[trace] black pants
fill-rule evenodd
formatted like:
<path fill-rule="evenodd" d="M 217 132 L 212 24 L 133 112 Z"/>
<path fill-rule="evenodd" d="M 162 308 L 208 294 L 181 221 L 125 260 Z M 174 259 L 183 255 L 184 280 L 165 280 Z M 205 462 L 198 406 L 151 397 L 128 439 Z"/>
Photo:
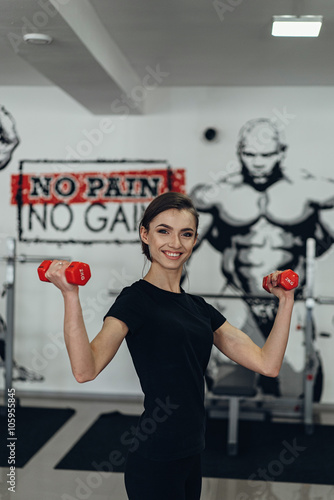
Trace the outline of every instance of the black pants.
<path fill-rule="evenodd" d="M 147 459 L 134 452 L 128 454 L 125 472 L 125 486 L 129 500 L 200 500 L 202 479 L 201 468 L 201 454 L 171 461 L 158 461 Z"/>

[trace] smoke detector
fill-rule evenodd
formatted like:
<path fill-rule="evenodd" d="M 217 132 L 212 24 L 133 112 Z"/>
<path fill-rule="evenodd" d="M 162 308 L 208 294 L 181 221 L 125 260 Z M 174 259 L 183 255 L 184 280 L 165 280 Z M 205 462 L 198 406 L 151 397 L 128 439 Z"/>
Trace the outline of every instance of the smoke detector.
<path fill-rule="evenodd" d="M 24 41 L 28 44 L 41 45 L 45 45 L 49 44 L 53 41 L 52 37 L 46 34 L 38 33 L 28 33 L 23 36 Z"/>

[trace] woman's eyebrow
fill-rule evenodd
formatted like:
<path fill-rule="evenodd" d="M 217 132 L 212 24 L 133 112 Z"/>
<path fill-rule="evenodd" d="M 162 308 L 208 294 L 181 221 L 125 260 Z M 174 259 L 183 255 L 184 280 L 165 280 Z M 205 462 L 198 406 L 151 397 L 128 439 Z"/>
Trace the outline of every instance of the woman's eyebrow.
<path fill-rule="evenodd" d="M 166 228 L 169 229 L 173 229 L 172 227 L 166 224 L 162 224 L 164 223 L 157 225 L 156 228 L 161 226 Z M 190 231 L 194 232 L 194 229 L 192 228 L 184 228 L 180 230 L 183 231 Z"/>

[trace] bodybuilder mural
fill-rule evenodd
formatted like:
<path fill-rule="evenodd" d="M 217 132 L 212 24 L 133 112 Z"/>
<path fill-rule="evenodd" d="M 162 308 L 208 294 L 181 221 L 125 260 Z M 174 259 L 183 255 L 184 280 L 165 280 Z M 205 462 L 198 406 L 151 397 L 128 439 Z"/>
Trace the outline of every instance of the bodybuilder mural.
<path fill-rule="evenodd" d="M 199 212 L 204 212 L 210 215 L 209 221 L 203 229 L 196 251 L 205 239 L 216 250 L 221 253 L 221 272 L 225 278 L 228 286 L 241 294 L 248 307 L 251 318 L 264 338 L 269 335 L 277 308 L 275 300 L 263 301 L 261 297 L 269 298 L 262 286 L 262 277 L 274 270 L 291 268 L 299 274 L 301 285 L 305 284 L 305 259 L 307 238 L 312 237 L 316 239 L 316 256 L 319 257 L 332 246 L 334 235 L 334 226 L 330 227 L 323 219 L 324 212 L 334 209 L 334 179 L 319 179 L 316 175 L 302 170 L 290 172 L 283 165 L 287 148 L 276 125 L 266 118 L 249 120 L 240 131 L 237 147 L 237 153 L 240 163 L 240 170 L 224 175 L 221 179 L 210 184 L 197 184 L 190 193 Z M 280 394 L 279 380 L 261 377 L 260 384 L 264 393 Z M 254 294 L 257 298 L 246 297 Z"/>

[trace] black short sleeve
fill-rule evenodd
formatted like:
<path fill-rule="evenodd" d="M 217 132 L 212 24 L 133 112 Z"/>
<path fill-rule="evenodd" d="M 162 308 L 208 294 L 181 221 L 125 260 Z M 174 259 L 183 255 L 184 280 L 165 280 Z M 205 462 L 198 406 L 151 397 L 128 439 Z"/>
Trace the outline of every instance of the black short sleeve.
<path fill-rule="evenodd" d="M 210 304 L 206 302 L 210 316 L 211 320 L 212 331 L 214 331 L 218 329 L 226 320 L 225 316 L 224 316 L 214 307 Z"/>
<path fill-rule="evenodd" d="M 145 314 L 145 304 L 144 300 L 129 287 L 125 287 L 122 291 L 118 296 L 113 304 L 105 316 L 104 319 L 109 316 L 111 316 L 121 320 L 128 326 L 130 332 L 132 332 L 139 328 L 142 324 L 144 320 Z"/>

